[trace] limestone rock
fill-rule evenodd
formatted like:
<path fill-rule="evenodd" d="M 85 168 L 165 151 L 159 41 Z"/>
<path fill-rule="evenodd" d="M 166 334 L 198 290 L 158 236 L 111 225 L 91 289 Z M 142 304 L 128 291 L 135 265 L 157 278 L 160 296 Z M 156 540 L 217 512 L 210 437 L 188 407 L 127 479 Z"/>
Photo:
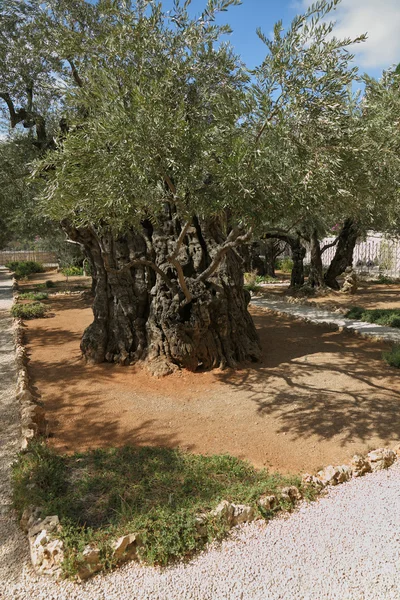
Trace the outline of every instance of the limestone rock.
<path fill-rule="evenodd" d="M 316 476 L 307 473 L 302 476 L 302 481 L 303 485 L 310 485 L 316 488 L 317 489 L 322 489 L 326 484 L 320 479 Z"/>
<path fill-rule="evenodd" d="M 370 462 L 360 455 L 354 455 L 351 461 L 350 465 L 352 469 L 352 473 L 353 477 L 357 477 L 362 476 L 366 473 L 371 472 L 371 467 Z"/>
<path fill-rule="evenodd" d="M 54 534 L 60 529 L 59 521 L 57 516 L 50 516 L 40 521 L 31 527 L 28 533 L 32 565 L 38 573 L 50 575 L 57 577 L 61 576 L 61 567 L 64 557 L 64 553 L 63 542 L 59 539 L 55 538 L 50 534 Z"/>
<path fill-rule="evenodd" d="M 381 470 L 389 467 L 395 462 L 396 458 L 396 454 L 392 449 L 381 448 L 368 453 L 367 457 L 370 464 L 373 472 Z"/>
<path fill-rule="evenodd" d="M 320 479 L 324 486 L 331 485 L 337 485 L 338 481 L 337 480 L 338 472 L 334 466 L 330 465 L 317 473 L 317 477 Z"/>
<path fill-rule="evenodd" d="M 229 522 L 231 522 L 233 516 L 234 510 L 232 504 L 225 500 L 222 500 L 218 505 L 211 513 L 211 516 L 220 518 Z"/>
<path fill-rule="evenodd" d="M 349 294 L 356 294 L 358 287 L 358 278 L 356 274 L 350 266 L 345 271 L 345 276 L 343 284 L 341 290 L 341 292 Z"/>
<path fill-rule="evenodd" d="M 138 534 L 133 533 L 122 536 L 115 541 L 113 545 L 114 558 L 118 561 L 123 560 L 130 560 L 137 557 L 137 549 L 141 542 L 140 537 Z"/>
<path fill-rule="evenodd" d="M 255 518 L 255 512 L 253 507 L 245 505 L 240 505 L 232 504 L 233 509 L 233 513 L 231 523 L 235 526 L 247 522 L 252 522 Z"/>
<path fill-rule="evenodd" d="M 41 512 L 40 508 L 29 506 L 24 510 L 20 520 L 20 525 L 22 530 L 26 533 L 37 523 L 39 522 Z"/>
<path fill-rule="evenodd" d="M 93 575 L 97 572 L 102 568 L 100 560 L 100 551 L 97 549 L 87 545 L 82 553 L 82 559 L 83 561 L 80 565 L 77 573 L 78 579 L 82 581 L 87 579 Z"/>
<path fill-rule="evenodd" d="M 275 495 L 267 495 L 269 496 L 264 496 L 259 499 L 258 501 L 258 505 L 265 510 L 272 510 L 276 506 L 277 500 Z"/>
<path fill-rule="evenodd" d="M 290 486 L 282 488 L 281 493 L 282 493 L 282 497 L 287 496 L 291 502 L 295 502 L 299 500 L 301 500 L 302 496 L 299 490 L 296 486 Z"/>
<path fill-rule="evenodd" d="M 393 450 L 399 458 L 400 456 L 400 444 L 397 444 L 393 449 Z"/>

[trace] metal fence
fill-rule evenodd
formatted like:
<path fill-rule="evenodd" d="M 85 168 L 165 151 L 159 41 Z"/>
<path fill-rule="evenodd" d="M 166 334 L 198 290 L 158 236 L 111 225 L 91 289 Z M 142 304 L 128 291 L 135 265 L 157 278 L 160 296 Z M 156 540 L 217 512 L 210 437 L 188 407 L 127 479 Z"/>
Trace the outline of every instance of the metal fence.
<path fill-rule="evenodd" d="M 17 261 L 33 261 L 41 263 L 44 265 L 58 265 L 56 253 L 41 251 L 15 251 L 11 250 L 9 251 L 0 251 L 0 265 L 4 265 L 10 262 Z"/>
<path fill-rule="evenodd" d="M 359 273 L 371 277 L 382 275 L 394 278 L 400 277 L 400 239 L 386 236 L 382 234 L 370 232 L 367 236 L 365 240 L 360 240 L 355 247 L 353 257 L 353 268 Z M 336 252 L 336 246 L 328 249 L 323 253 L 322 258 L 324 267 L 329 266 Z M 334 241 L 334 237 L 321 240 L 321 247 Z M 307 265 L 310 261 L 310 252 L 308 249 L 305 259 Z"/>

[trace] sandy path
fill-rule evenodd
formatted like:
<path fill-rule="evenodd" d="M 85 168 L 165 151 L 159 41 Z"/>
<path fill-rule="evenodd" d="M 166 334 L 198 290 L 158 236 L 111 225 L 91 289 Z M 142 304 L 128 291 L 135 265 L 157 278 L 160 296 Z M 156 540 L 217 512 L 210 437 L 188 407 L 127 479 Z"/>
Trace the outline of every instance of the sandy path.
<path fill-rule="evenodd" d="M 19 424 L 19 416 L 15 398 L 15 386 L 16 368 L 14 358 L 14 346 L 12 330 L 12 321 L 9 312 L 12 302 L 12 288 L 10 276 L 6 270 L 0 267 L 0 420 L 1 424 L 0 447 L 0 599 L 2 586 L 7 582 L 18 582 L 21 571 L 21 563 L 28 564 L 27 544 L 25 538 L 20 531 L 10 511 L 10 466 L 18 449 L 18 444 L 20 435 Z"/>

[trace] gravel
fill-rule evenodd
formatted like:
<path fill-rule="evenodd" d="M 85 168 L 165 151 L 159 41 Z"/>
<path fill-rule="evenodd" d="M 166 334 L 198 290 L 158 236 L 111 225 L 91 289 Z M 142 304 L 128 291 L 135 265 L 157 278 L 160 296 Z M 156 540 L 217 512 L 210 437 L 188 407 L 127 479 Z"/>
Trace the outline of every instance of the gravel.
<path fill-rule="evenodd" d="M 291 516 L 278 518 L 267 524 L 259 521 L 235 530 L 223 544 L 216 544 L 187 564 L 181 564 L 162 570 L 130 563 L 108 575 L 100 575 L 80 586 L 70 582 L 57 582 L 33 575 L 29 564 L 26 540 L 19 531 L 9 511 L 9 485 L 7 481 L 9 466 L 17 447 L 18 417 L 14 399 L 15 369 L 12 354 L 11 321 L 4 311 L 0 316 L 1 353 L 0 358 L 2 388 L 0 394 L 1 420 L 3 424 L 0 447 L 0 499 L 1 503 L 0 526 L 0 600 L 124 600 L 284 600 L 400 600 L 400 460 L 389 470 L 370 474 L 329 490 L 327 494 L 312 504 L 303 503 Z M 0 271 L 0 289 L 4 289 L 4 273 Z"/>

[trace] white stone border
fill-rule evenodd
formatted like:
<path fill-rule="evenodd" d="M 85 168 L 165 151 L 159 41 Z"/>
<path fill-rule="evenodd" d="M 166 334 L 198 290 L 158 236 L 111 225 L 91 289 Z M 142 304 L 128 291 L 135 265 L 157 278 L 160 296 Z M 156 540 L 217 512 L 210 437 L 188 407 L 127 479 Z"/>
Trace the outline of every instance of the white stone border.
<path fill-rule="evenodd" d="M 24 511 L 21 520 L 21 527 L 28 535 L 33 566 L 37 572 L 59 578 L 62 574 L 61 564 L 64 558 L 63 541 L 55 536 L 61 529 L 58 516 L 48 516 L 43 519 L 39 519 L 40 509 L 31 507 Z M 365 474 L 385 469 L 391 466 L 400 455 L 400 443 L 394 449 L 382 448 L 369 452 L 367 456 L 355 455 L 349 465 L 334 466 L 330 465 L 315 475 L 304 474 L 301 481 L 304 486 L 313 486 L 318 493 L 328 486 L 338 485 Z M 199 538 L 206 537 L 207 533 L 206 525 L 209 518 L 217 517 L 224 520 L 230 528 L 255 520 L 256 512 L 252 506 L 240 505 L 223 500 L 213 511 L 196 516 L 196 529 Z M 117 563 L 138 559 L 137 552 L 141 544 L 140 535 L 133 533 L 122 536 L 113 543 L 113 557 Z M 261 496 L 258 501 L 259 508 L 269 511 L 279 507 L 279 501 L 283 500 L 293 506 L 303 498 L 302 491 L 295 486 L 290 486 L 281 489 L 279 494 Z M 84 548 L 77 575 L 78 581 L 83 581 L 101 570 L 100 549 L 88 545 Z"/>
<path fill-rule="evenodd" d="M 15 347 L 15 357 L 17 368 L 17 376 L 16 397 L 19 403 L 20 409 L 21 437 L 21 449 L 26 449 L 30 440 L 46 434 L 46 421 L 43 407 L 38 403 L 32 393 L 29 378 L 29 374 L 27 368 L 27 352 L 24 343 L 24 331 L 21 319 L 15 318 L 13 325 L 13 331 Z M 16 301 L 18 289 L 18 284 L 14 277 L 13 281 L 14 303 Z"/>

